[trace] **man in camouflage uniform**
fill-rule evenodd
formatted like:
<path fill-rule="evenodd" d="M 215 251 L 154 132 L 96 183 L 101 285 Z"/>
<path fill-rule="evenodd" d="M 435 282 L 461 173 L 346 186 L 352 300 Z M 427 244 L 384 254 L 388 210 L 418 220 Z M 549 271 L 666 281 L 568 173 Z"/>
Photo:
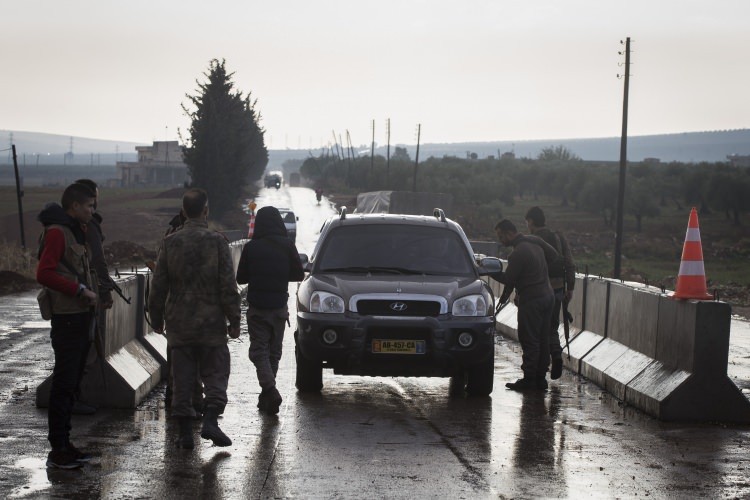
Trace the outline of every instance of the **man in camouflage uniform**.
<path fill-rule="evenodd" d="M 162 243 L 152 281 L 149 299 L 149 306 L 154 332 L 163 333 L 165 325 L 168 345 L 171 350 L 174 382 L 172 401 L 172 416 L 179 420 L 180 433 L 177 443 L 179 447 L 190 449 L 194 446 L 191 423 L 195 415 L 191 400 L 197 370 L 204 385 L 205 395 L 201 437 L 212 440 L 216 446 L 230 446 L 232 441 L 218 427 L 217 418 L 227 403 L 227 389 L 230 370 L 230 356 L 226 337 L 238 338 L 240 333 L 240 298 L 236 284 L 232 260 L 228 244 L 225 237 L 207 228 L 208 202 L 206 192 L 200 189 L 189 189 L 183 197 L 183 212 L 187 219 L 183 229 L 166 237 Z"/>

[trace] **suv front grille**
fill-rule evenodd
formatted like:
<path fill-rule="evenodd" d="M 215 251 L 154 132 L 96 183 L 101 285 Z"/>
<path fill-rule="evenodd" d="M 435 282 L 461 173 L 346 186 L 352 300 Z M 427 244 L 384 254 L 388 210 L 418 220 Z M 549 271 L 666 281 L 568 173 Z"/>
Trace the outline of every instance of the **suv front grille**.
<path fill-rule="evenodd" d="M 357 310 L 361 315 L 376 316 L 438 316 L 440 312 L 440 303 L 433 301 L 403 300 L 374 300 L 362 299 L 357 302 Z"/>

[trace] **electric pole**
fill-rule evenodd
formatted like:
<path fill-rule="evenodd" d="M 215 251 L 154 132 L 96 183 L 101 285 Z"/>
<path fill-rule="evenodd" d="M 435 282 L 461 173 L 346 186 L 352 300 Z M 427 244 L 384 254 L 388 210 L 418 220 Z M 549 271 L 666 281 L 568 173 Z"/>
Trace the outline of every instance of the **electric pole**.
<path fill-rule="evenodd" d="M 372 141 L 370 144 L 370 176 L 372 173 L 375 168 L 375 119 L 372 122 Z"/>
<path fill-rule="evenodd" d="M 413 188 L 413 192 L 417 192 L 417 171 L 418 167 L 419 151 L 421 131 L 421 124 L 418 124 L 417 135 L 417 143 L 415 163 L 414 169 Z"/>
<path fill-rule="evenodd" d="M 624 85 L 622 128 L 619 171 L 619 179 L 617 209 L 616 236 L 615 248 L 614 279 L 621 279 L 621 259 L 623 235 L 624 201 L 625 193 L 627 150 L 627 131 L 628 109 L 628 100 L 630 68 L 630 39 L 628 36 L 625 43 L 625 62 Z"/>
<path fill-rule="evenodd" d="M 386 183 L 386 189 L 388 188 L 389 182 L 390 155 L 390 132 L 391 134 L 390 118 L 388 118 L 386 122 L 387 140 L 387 148 Z"/>

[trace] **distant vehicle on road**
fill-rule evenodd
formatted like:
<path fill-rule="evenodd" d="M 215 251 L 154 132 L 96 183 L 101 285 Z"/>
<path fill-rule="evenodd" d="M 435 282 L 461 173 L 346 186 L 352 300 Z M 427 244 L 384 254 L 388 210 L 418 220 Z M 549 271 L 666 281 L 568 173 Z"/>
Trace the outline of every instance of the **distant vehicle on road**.
<path fill-rule="evenodd" d="M 274 187 L 278 190 L 283 184 L 283 173 L 280 171 L 269 171 L 264 177 L 264 184 L 266 188 Z"/>
<path fill-rule="evenodd" d="M 344 207 L 340 216 L 329 219 L 323 226 L 317 245 L 310 256 L 301 255 L 305 268 L 311 275 L 300 284 L 297 295 L 296 386 L 301 392 L 316 392 L 322 389 L 322 372 L 325 367 L 343 375 L 451 377 L 451 393 L 467 391 L 470 395 L 485 396 L 492 392 L 494 375 L 494 299 L 491 289 L 480 277 L 503 270 L 498 258 L 486 257 L 477 263 L 469 242 L 460 226 L 446 217 L 441 209 L 436 209 L 433 216 L 421 216 L 386 214 L 347 214 Z"/>
<path fill-rule="evenodd" d="M 278 208 L 285 225 L 287 232 L 288 237 L 294 242 L 296 242 L 297 226 L 297 222 L 299 219 L 291 209 L 287 208 Z"/>

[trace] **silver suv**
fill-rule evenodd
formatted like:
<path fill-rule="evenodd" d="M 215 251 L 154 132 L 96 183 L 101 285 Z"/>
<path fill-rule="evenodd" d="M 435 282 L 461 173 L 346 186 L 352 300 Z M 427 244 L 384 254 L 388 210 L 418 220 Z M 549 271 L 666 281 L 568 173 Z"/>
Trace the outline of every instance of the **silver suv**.
<path fill-rule="evenodd" d="M 494 299 L 491 288 L 479 277 L 502 271 L 501 261 L 495 258 L 485 258 L 477 263 L 469 242 L 460 226 L 446 217 L 442 211 L 436 208 L 434 216 L 382 214 L 347 214 L 344 207 L 340 216 L 330 219 L 324 224 L 317 244 L 311 256 L 301 255 L 305 268 L 310 274 L 301 284 L 297 292 L 296 387 L 303 392 L 322 390 L 322 369 L 328 368 L 339 374 L 382 376 L 416 376 L 451 377 L 451 392 L 467 391 L 470 395 L 485 396 L 492 392 L 494 375 Z"/>

